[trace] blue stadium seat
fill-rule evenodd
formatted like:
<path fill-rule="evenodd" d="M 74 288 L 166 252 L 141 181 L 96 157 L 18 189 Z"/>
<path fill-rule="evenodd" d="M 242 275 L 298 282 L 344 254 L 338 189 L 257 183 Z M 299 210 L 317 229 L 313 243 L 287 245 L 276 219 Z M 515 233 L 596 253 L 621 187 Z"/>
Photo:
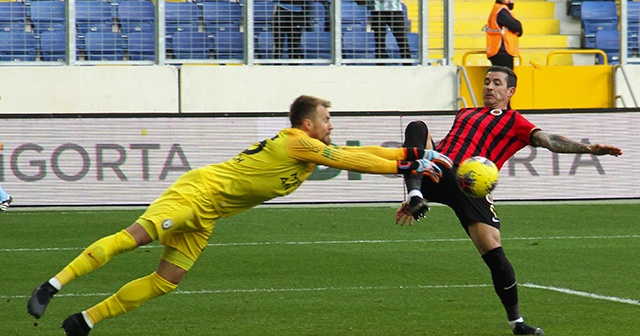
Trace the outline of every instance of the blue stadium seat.
<path fill-rule="evenodd" d="M 78 33 L 83 34 L 87 33 L 89 31 L 112 31 L 114 12 L 110 3 L 101 1 L 85 0 L 76 1 L 76 24 Z"/>
<path fill-rule="evenodd" d="M 31 20 L 33 27 L 35 33 L 39 35 L 44 31 L 65 30 L 64 22 L 66 15 L 65 2 L 61 1 L 37 1 L 35 2 L 31 2 L 30 9 Z"/>
<path fill-rule="evenodd" d="M 129 60 L 136 61 L 151 61 L 155 60 L 155 35 L 150 32 L 139 31 L 137 32 L 130 32 L 127 36 L 127 47 L 129 58 Z"/>
<path fill-rule="evenodd" d="M 312 30 L 303 32 L 301 38 L 301 47 L 304 59 L 331 59 L 331 32 L 328 32 Z"/>
<path fill-rule="evenodd" d="M 617 30 L 618 26 L 618 19 L 617 8 L 615 2 L 609 1 L 587 1 L 582 3 L 582 14 L 581 19 L 582 31 L 581 35 L 582 39 L 582 46 L 585 48 L 595 48 L 595 32 L 603 30 Z"/>
<path fill-rule="evenodd" d="M 271 31 L 272 27 L 272 23 L 274 10 L 274 3 L 270 0 L 264 1 L 254 1 L 254 31 L 257 33 L 267 31 Z"/>
<path fill-rule="evenodd" d="M 51 31 L 45 31 L 40 34 L 39 43 L 40 56 L 42 61 L 55 62 L 61 62 L 66 60 L 66 50 L 67 46 L 66 39 L 66 32 L 63 30 L 55 30 Z"/>
<path fill-rule="evenodd" d="M 118 3 L 117 10 L 117 17 L 120 23 L 120 28 L 123 34 L 127 34 L 134 31 L 140 31 L 155 32 L 155 7 L 153 3 L 149 1 L 122 1 Z"/>
<path fill-rule="evenodd" d="M 628 38 L 628 47 L 630 52 L 640 57 L 640 2 L 628 2 L 627 5 Z"/>
<path fill-rule="evenodd" d="M 618 30 L 602 30 L 596 32 L 595 37 L 595 48 L 604 51 L 607 55 L 607 60 L 609 64 L 618 64 L 620 55 L 620 35 Z M 598 64 L 602 64 L 604 63 L 601 56 L 598 54 Z"/>
<path fill-rule="evenodd" d="M 310 21 L 311 30 L 318 31 L 324 31 L 326 23 L 328 12 L 325 6 L 321 2 L 317 1 L 312 1 L 309 5 L 309 16 L 308 20 Z"/>
<path fill-rule="evenodd" d="M 386 51 L 389 58 L 401 58 L 400 51 L 397 41 L 395 37 L 391 31 L 388 31 L 385 37 L 386 47 Z M 407 37 L 409 45 L 409 50 L 413 59 L 417 59 L 418 57 L 419 38 L 419 34 L 415 33 L 407 33 Z"/>
<path fill-rule="evenodd" d="M 25 30 L 25 24 L 27 16 L 27 10 L 25 6 L 22 2 L 0 2 L 0 13 L 2 13 L 0 16 L 0 31 L 15 30 Z"/>
<path fill-rule="evenodd" d="M 236 31 L 218 31 L 213 37 L 213 54 L 215 59 L 227 59 L 244 60 L 244 33 Z"/>
<path fill-rule="evenodd" d="M 364 6 L 359 5 L 355 2 L 342 2 L 341 7 L 342 13 L 341 20 L 342 30 L 343 32 L 358 31 L 364 32 L 366 29 L 366 25 L 368 13 L 367 8 Z"/>
<path fill-rule="evenodd" d="M 215 33 L 218 31 L 232 30 L 233 31 L 239 31 L 241 21 L 242 13 L 240 5 L 234 2 L 220 1 L 216 1 L 214 2 L 205 2 L 203 5 L 203 21 L 205 26 L 205 30 L 210 33 Z"/>
<path fill-rule="evenodd" d="M 170 48 L 174 59 L 207 59 L 209 56 L 211 45 L 209 37 L 205 32 L 177 32 L 172 36 Z"/>
<path fill-rule="evenodd" d="M 176 32 L 183 31 L 198 31 L 198 22 L 200 17 L 202 16 L 201 7 L 193 2 L 165 2 L 165 23 L 166 33 L 170 35 Z"/>
<path fill-rule="evenodd" d="M 110 32 L 96 32 L 90 31 L 85 34 L 85 41 L 84 49 L 86 53 L 86 59 L 90 61 L 116 61 L 124 59 L 124 41 L 122 36 L 120 33 Z"/>
<path fill-rule="evenodd" d="M 273 41 L 273 35 L 271 31 L 266 31 L 262 32 L 256 32 L 255 49 L 255 54 L 256 58 L 261 59 L 268 59 L 273 58 L 273 50 L 274 46 Z"/>
<path fill-rule="evenodd" d="M 0 61 L 7 62 L 12 62 L 35 61 L 37 52 L 37 41 L 35 35 L 30 32 L 10 30 L 8 31 L 0 31 Z"/>
<path fill-rule="evenodd" d="M 371 59 L 375 58 L 375 41 L 373 32 L 355 31 L 348 31 L 343 34 L 342 41 L 342 56 L 346 59 Z"/>

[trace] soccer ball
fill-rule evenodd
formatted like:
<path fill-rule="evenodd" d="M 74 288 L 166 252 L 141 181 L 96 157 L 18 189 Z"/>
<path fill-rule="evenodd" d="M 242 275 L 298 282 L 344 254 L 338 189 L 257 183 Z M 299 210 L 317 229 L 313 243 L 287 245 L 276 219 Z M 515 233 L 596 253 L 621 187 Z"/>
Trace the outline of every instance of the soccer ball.
<path fill-rule="evenodd" d="M 478 156 L 475 156 L 467 159 L 460 164 L 456 172 L 456 177 L 457 183 L 462 192 L 471 197 L 478 198 L 488 195 L 495 187 L 497 185 L 499 173 L 495 164 L 486 158 Z"/>

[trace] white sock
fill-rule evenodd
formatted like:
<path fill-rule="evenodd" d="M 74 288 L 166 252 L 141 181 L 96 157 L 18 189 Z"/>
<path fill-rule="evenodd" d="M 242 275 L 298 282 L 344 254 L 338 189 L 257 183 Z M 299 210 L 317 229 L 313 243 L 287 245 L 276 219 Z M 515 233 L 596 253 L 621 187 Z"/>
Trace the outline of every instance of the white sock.
<path fill-rule="evenodd" d="M 54 277 L 48 281 L 52 286 L 58 290 L 61 290 L 62 288 L 62 284 Z"/>
<path fill-rule="evenodd" d="M 519 323 L 524 322 L 523 316 L 519 318 L 508 322 L 512 330 L 515 329 L 516 325 L 516 323 Z"/>
<path fill-rule="evenodd" d="M 420 192 L 422 191 L 415 189 L 417 190 L 411 190 L 408 194 L 409 199 L 411 199 L 411 197 L 417 196 L 421 198 L 424 198 L 422 193 Z"/>
<path fill-rule="evenodd" d="M 87 314 L 86 311 L 82 311 L 81 313 L 85 321 L 91 330 L 94 326 L 93 323 L 92 323 Z"/>

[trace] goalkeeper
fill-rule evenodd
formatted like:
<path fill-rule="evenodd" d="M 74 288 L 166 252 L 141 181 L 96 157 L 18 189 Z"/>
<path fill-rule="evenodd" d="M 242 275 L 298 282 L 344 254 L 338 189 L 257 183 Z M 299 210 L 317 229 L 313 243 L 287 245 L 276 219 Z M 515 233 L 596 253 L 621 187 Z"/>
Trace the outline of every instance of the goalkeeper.
<path fill-rule="evenodd" d="M 452 168 L 452 161 L 435 151 L 412 148 L 354 147 L 338 147 L 331 145 L 330 134 L 333 128 L 328 110 L 330 102 L 316 97 L 300 96 L 290 106 L 289 116 L 292 127 L 283 129 L 275 136 L 255 144 L 228 161 L 203 167 L 186 173 L 153 202 L 131 226 L 119 232 L 96 241 L 52 278 L 35 289 L 27 304 L 28 312 L 36 318 L 42 317 L 52 297 L 68 283 L 101 267 L 115 256 L 157 240 L 164 246 L 157 269 L 149 275 L 127 283 L 111 296 L 87 310 L 71 315 L 63 321 L 62 327 L 68 336 L 87 335 L 97 323 L 127 312 L 154 298 L 173 291 L 196 261 L 207 244 L 217 220 L 251 208 L 273 198 L 288 195 L 299 187 L 309 176 L 318 164 L 336 168 L 376 174 L 415 174 L 425 176 L 437 184 L 442 174 L 442 169 Z"/>

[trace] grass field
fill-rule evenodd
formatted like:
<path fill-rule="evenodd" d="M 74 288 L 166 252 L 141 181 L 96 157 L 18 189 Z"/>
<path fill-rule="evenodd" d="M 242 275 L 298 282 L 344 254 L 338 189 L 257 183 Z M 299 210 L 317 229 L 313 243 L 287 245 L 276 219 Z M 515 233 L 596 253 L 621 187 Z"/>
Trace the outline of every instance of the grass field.
<path fill-rule="evenodd" d="M 110 335 L 369 335 L 510 335 L 503 309 L 493 291 L 488 270 L 448 207 L 434 206 L 428 217 L 411 227 L 393 225 L 394 208 L 388 206 L 299 208 L 275 206 L 258 208 L 219 222 L 206 251 L 175 292 L 152 301 L 129 313 L 101 323 L 92 331 L 91 336 Z M 518 276 L 521 308 L 527 321 L 544 328 L 547 335 L 636 335 L 640 327 L 640 203 L 592 203 L 499 205 L 504 246 Z M 130 280 L 154 271 L 161 250 L 155 243 L 118 257 L 101 269 L 68 285 L 53 300 L 45 316 L 37 321 L 26 314 L 26 301 L 33 288 L 52 276 L 94 240 L 123 228 L 136 219 L 142 210 L 32 210 L 13 209 L 0 215 L 0 335 L 62 335 L 59 324 L 68 315 L 92 306 Z"/>

